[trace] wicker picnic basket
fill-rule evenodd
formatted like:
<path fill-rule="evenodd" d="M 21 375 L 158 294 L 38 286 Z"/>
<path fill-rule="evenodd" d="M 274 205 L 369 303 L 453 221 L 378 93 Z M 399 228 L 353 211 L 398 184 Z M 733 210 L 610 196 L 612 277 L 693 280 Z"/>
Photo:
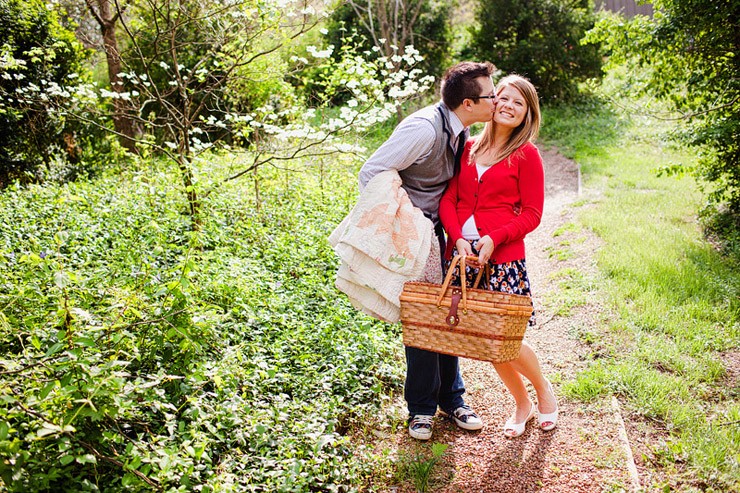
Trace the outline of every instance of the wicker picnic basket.
<path fill-rule="evenodd" d="M 484 270 L 480 269 L 472 288 L 467 288 L 464 281 L 461 286 L 449 286 L 456 267 L 461 271 L 461 279 L 465 278 L 465 266 L 467 261 L 477 261 L 477 257 L 457 255 L 453 260 L 442 285 L 416 282 L 406 282 L 400 298 L 404 345 L 446 354 L 499 363 L 512 360 L 518 357 L 526 327 L 532 312 L 531 299 L 527 296 L 490 291 L 477 288 Z"/>

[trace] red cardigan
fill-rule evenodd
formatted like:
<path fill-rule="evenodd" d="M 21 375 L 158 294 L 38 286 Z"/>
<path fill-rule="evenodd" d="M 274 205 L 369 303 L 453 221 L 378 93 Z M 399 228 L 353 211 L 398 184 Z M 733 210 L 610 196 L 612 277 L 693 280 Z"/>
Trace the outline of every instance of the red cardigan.
<path fill-rule="evenodd" d="M 496 246 L 491 258 L 492 263 L 502 263 L 525 258 L 524 237 L 539 225 L 542 214 L 544 198 L 544 173 L 542 159 L 537 148 L 531 143 L 524 144 L 512 155 L 510 164 L 503 160 L 488 168 L 478 180 L 476 165 L 468 160 L 473 141 L 469 140 L 466 144 L 460 171 L 450 180 L 448 187 L 440 202 L 440 217 L 449 238 L 446 254 L 448 259 L 457 239 L 462 237 L 462 225 L 473 214 L 481 238 L 488 234 Z"/>

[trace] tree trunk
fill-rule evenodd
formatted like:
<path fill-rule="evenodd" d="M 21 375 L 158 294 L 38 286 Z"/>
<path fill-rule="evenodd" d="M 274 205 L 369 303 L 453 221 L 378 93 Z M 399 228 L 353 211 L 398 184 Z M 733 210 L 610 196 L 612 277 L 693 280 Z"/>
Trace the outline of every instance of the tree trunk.
<path fill-rule="evenodd" d="M 106 55 L 109 79 L 112 91 L 118 93 L 124 92 L 124 87 L 118 74 L 122 72 L 121 59 L 116 36 L 116 26 L 118 15 L 111 15 L 109 0 L 98 0 L 98 13 L 94 11 L 90 2 L 88 0 L 88 6 L 93 13 L 100 26 Z M 139 133 L 134 121 L 127 114 L 128 104 L 124 99 L 114 98 L 113 126 L 118 135 L 121 146 L 133 153 L 138 153 L 135 143 L 135 139 Z"/>

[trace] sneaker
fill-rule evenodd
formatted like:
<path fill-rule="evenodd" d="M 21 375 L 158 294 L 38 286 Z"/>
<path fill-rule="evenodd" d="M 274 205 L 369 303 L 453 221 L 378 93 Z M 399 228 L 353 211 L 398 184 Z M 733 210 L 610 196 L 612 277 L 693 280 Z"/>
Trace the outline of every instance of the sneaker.
<path fill-rule="evenodd" d="M 433 415 L 414 415 L 409 422 L 409 433 L 411 437 L 420 440 L 429 440 L 432 435 L 432 429 Z"/>
<path fill-rule="evenodd" d="M 483 426 L 482 420 L 478 416 L 468 405 L 462 405 L 448 413 L 452 420 L 461 428 L 472 431 L 476 430 L 480 430 Z"/>

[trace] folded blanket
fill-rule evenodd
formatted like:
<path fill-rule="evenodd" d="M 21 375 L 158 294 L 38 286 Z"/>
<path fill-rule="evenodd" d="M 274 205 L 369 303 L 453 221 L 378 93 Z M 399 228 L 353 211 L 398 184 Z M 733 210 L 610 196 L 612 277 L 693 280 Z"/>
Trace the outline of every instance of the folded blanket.
<path fill-rule="evenodd" d="M 401 184 L 401 180 L 396 170 L 388 170 L 373 177 L 363 191 L 354 207 L 329 237 L 329 241 L 342 261 L 337 277 L 336 286 L 349 297 L 352 304 L 375 318 L 392 322 L 400 320 L 400 296 L 405 282 L 416 280 L 437 283 L 441 283 L 441 272 L 438 247 L 432 224 L 419 209 L 413 206 Z M 430 260 L 430 251 L 435 253 Z"/>

